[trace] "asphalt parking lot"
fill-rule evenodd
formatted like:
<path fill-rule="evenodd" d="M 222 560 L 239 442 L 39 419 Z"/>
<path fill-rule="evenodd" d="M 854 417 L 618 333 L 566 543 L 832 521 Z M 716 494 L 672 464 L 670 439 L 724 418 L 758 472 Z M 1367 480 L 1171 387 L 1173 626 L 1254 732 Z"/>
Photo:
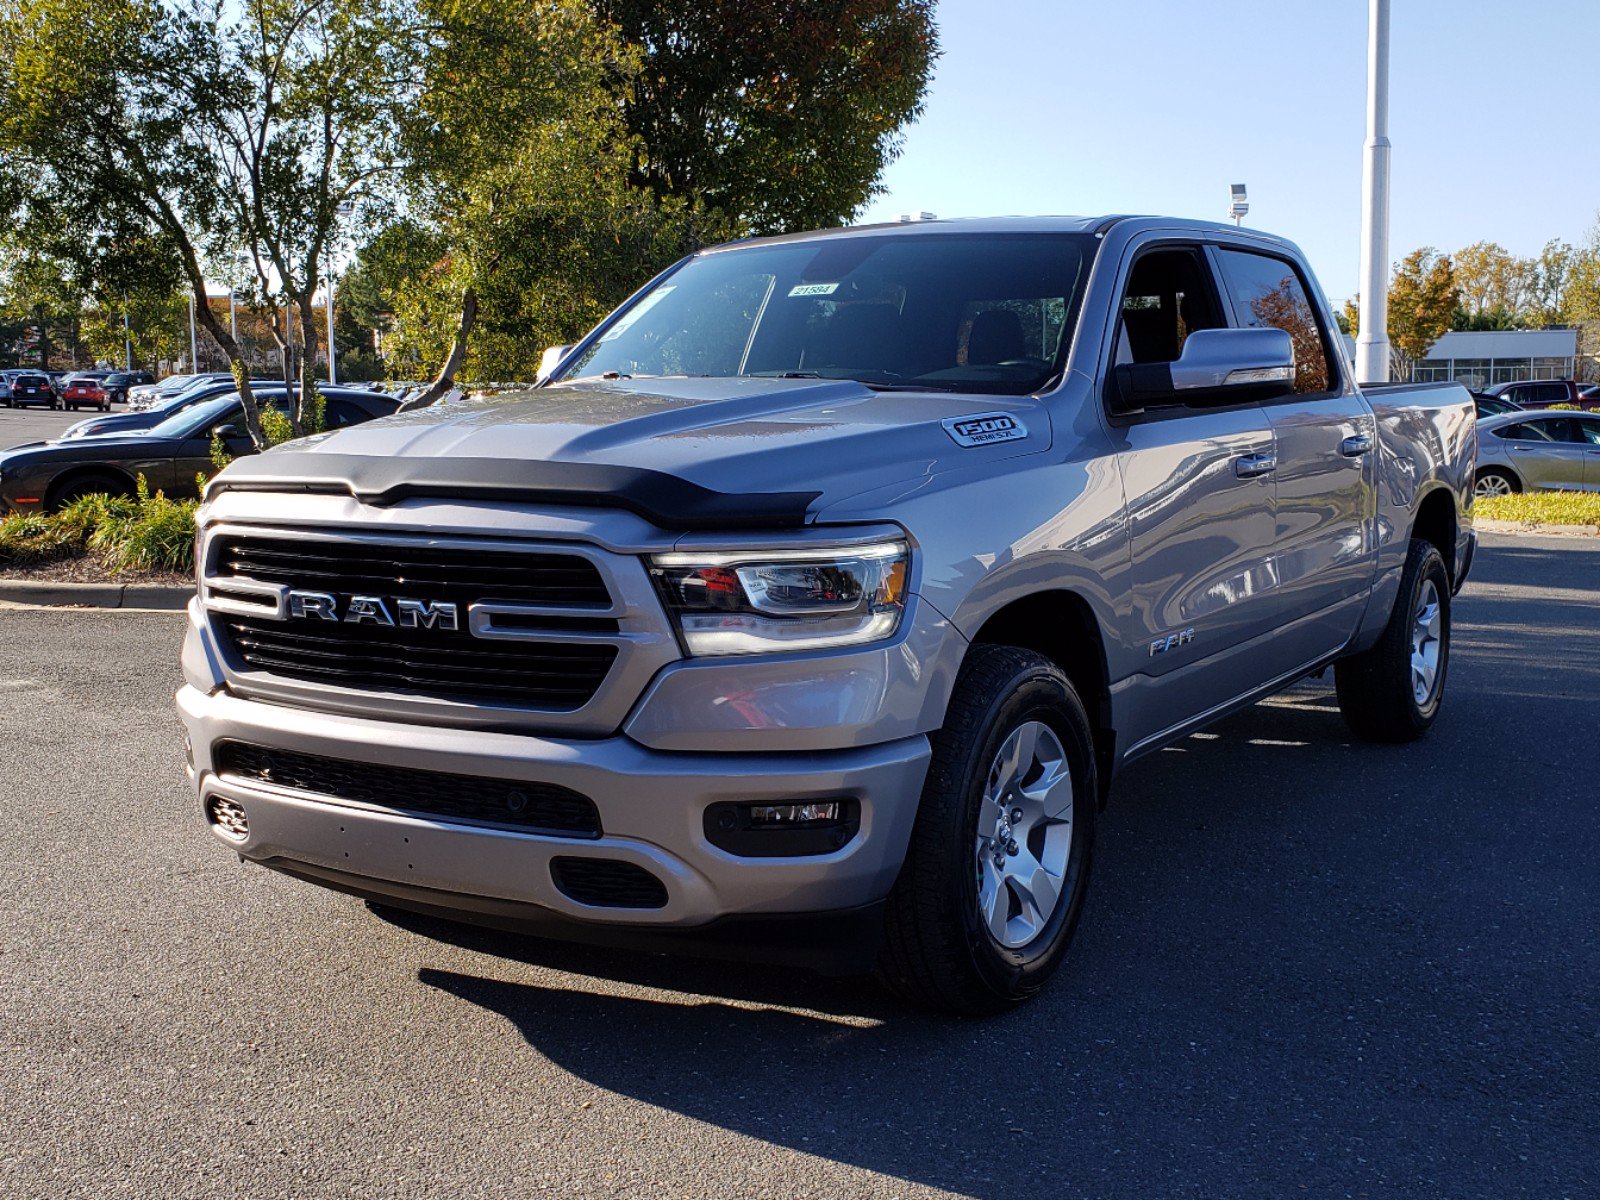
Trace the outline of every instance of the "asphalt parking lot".
<path fill-rule="evenodd" d="M 960 1024 L 899 1009 L 867 985 L 731 966 L 605 954 L 415 920 L 385 921 L 356 901 L 239 864 L 203 831 L 184 782 L 171 693 L 177 685 L 178 614 L 0 609 L 0 902 L 0 1194 L 17 1197 L 160 1196 L 984 1197 L 1580 1197 L 1600 1192 L 1594 1101 L 1600 1061 L 1600 798 L 1594 758 L 1600 703 L 1600 542 L 1490 538 L 1459 607 L 1447 709 L 1428 740 L 1402 749 L 1351 745 L 1325 685 L 1312 683 L 1135 766 L 1105 813 L 1089 902 L 1071 961 L 1042 1002 L 994 1022 Z"/>
<path fill-rule="evenodd" d="M 0 408 L 0 450 L 12 448 L 17 445 L 56 437 L 69 426 L 79 421 L 98 415 L 98 410 L 60 411 L 36 407 L 22 408 Z M 128 411 L 127 404 L 114 404 L 111 411 L 116 414 Z"/>

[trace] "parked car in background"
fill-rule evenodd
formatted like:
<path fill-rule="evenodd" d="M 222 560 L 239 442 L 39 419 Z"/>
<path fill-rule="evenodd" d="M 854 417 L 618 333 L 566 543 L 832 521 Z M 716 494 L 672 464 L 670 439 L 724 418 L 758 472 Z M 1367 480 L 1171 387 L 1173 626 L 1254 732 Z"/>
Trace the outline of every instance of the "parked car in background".
<path fill-rule="evenodd" d="M 38 372 L 22 372 L 12 378 L 9 397 L 5 401 L 7 407 L 22 407 L 37 406 L 51 408 L 61 407 L 54 382 L 48 375 Z"/>
<path fill-rule="evenodd" d="M 196 477 L 213 474 L 212 435 L 220 435 L 230 455 L 238 457 L 254 453 L 254 447 L 244 431 L 242 406 L 235 391 L 177 413 L 149 431 L 126 436 L 29 443 L 0 454 L 0 512 L 54 511 L 79 496 L 99 493 L 131 495 L 142 475 L 152 491 L 161 490 L 174 499 L 197 495 Z M 390 414 L 398 405 L 392 397 L 379 393 L 327 389 L 326 428 L 335 430 Z M 285 408 L 287 395 L 280 384 L 276 391 L 264 389 L 256 394 L 264 407 Z"/>
<path fill-rule="evenodd" d="M 1579 403 L 1589 406 L 1600 405 L 1600 384 L 1583 385 L 1579 393 Z"/>
<path fill-rule="evenodd" d="M 75 411 L 84 407 L 92 407 L 108 413 L 111 411 L 111 395 L 102 381 L 87 375 L 80 375 L 70 379 L 64 384 L 60 395 L 62 408 Z"/>
<path fill-rule="evenodd" d="M 101 383 L 115 403 L 122 403 L 127 401 L 130 390 L 135 386 L 152 385 L 156 382 L 153 375 L 148 372 L 138 371 L 111 372 Z"/>
<path fill-rule="evenodd" d="M 1502 397 L 1476 391 L 1472 393 L 1477 416 L 1480 419 L 1490 416 L 1500 415 L 1507 412 L 1521 411 L 1520 406 L 1513 401 Z"/>
<path fill-rule="evenodd" d="M 135 387 L 129 390 L 129 411 L 143 411 L 191 388 L 210 383 L 223 383 L 232 381 L 232 375 L 227 373 L 174 374 L 155 384 Z"/>
<path fill-rule="evenodd" d="M 1488 418 L 1478 421 L 1478 453 L 1475 492 L 1481 498 L 1535 490 L 1569 490 L 1600 491 L 1600 416 L 1566 411 L 1548 412 L 1521 411 Z"/>
<path fill-rule="evenodd" d="M 1586 407 L 1600 403 L 1592 400 L 1586 401 L 1583 396 L 1583 390 L 1588 386 L 1571 380 L 1545 380 L 1541 381 L 1521 381 L 1499 384 L 1486 389 L 1485 394 L 1510 401 L 1523 409 L 1542 409 L 1561 404 L 1575 404 Z"/>
<path fill-rule="evenodd" d="M 230 376 L 219 380 L 200 378 L 184 390 L 143 411 L 121 413 L 96 417 L 68 426 L 56 440 L 69 440 L 110 435 L 123 436 L 154 428 L 175 414 L 222 395 L 235 394 L 235 384 Z M 251 382 L 253 392 L 261 390 L 282 392 L 282 381 L 256 380 Z"/>

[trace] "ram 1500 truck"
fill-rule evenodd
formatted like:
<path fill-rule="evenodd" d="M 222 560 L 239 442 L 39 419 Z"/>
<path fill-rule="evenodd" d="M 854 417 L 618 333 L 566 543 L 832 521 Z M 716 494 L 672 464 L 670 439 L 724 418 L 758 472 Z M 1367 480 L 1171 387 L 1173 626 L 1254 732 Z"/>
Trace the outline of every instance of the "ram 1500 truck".
<path fill-rule="evenodd" d="M 246 860 L 391 907 L 580 940 L 805 959 L 837 970 L 869 963 L 904 997 L 956 1012 L 993 1012 L 1036 992 L 1062 960 L 1083 906 L 1098 809 L 1122 766 L 1331 665 L 1343 718 L 1360 738 L 1404 742 L 1434 723 L 1446 685 L 1452 603 L 1473 559 L 1474 406 L 1458 384 L 1358 388 L 1324 297 L 1294 245 L 1260 233 L 1172 219 L 1109 217 L 914 223 L 752 240 L 698 252 L 656 277 L 522 393 L 419 409 L 238 461 L 214 479 L 198 518 L 197 574 L 178 697 L 200 809 L 217 839 Z"/>

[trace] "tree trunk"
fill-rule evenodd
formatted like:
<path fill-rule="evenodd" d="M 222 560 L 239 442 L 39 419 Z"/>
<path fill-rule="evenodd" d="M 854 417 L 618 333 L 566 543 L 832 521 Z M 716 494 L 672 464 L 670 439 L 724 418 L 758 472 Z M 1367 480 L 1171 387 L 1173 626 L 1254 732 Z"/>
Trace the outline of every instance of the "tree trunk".
<path fill-rule="evenodd" d="M 308 290 L 295 300 L 300 320 L 302 349 L 299 393 L 291 417 L 297 437 L 320 431 L 320 394 L 315 373 L 317 340 L 317 324 L 312 306 L 312 293 Z"/>
<path fill-rule="evenodd" d="M 208 303 L 203 282 L 196 273 L 192 272 L 196 318 L 227 356 L 242 402 L 246 429 L 257 450 L 265 450 L 269 444 L 261 427 L 259 406 L 250 388 L 249 369 L 237 343 L 228 330 L 218 319 Z"/>
<path fill-rule="evenodd" d="M 449 352 L 438 376 L 433 383 L 425 392 L 401 405 L 400 412 L 426 407 L 436 402 L 453 388 L 455 376 L 464 359 L 468 338 L 475 324 L 478 311 L 478 296 L 474 287 L 468 286 L 463 292 L 458 327 Z"/>

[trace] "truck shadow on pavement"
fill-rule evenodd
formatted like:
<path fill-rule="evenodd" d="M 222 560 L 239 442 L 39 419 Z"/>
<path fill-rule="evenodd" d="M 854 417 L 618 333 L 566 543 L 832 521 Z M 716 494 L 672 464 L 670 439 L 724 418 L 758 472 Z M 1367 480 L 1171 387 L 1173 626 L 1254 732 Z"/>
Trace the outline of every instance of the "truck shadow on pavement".
<path fill-rule="evenodd" d="M 993 1021 L 959 1022 L 908 1011 L 866 984 L 779 971 L 595 951 L 390 914 L 403 927 L 499 958 L 569 973 L 532 984 L 425 967 L 419 981 L 509 1020 L 533 1050 L 599 1089 L 802 1153 L 987 1200 L 1027 1195 L 1455 1195 L 1556 1194 L 1592 1184 L 1591 1112 L 1574 1064 L 1589 1060 L 1600 1013 L 1588 981 L 1600 963 L 1589 915 L 1600 836 L 1590 768 L 1547 735 L 1552 726 L 1592 730 L 1600 716 L 1600 668 L 1591 663 L 1551 678 L 1576 628 L 1591 639 L 1600 625 L 1593 604 L 1466 595 L 1460 605 L 1450 704 L 1430 738 L 1409 747 L 1362 747 L 1349 740 L 1327 682 L 1311 682 L 1134 765 L 1120 781 L 1102 823 L 1088 906 L 1068 963 L 1038 1002 Z M 1489 752 L 1485 733 L 1525 749 L 1511 758 Z M 1507 554 L 1491 574 L 1514 577 L 1519 563 Z M 583 977 L 620 983 L 601 995 Z"/>

